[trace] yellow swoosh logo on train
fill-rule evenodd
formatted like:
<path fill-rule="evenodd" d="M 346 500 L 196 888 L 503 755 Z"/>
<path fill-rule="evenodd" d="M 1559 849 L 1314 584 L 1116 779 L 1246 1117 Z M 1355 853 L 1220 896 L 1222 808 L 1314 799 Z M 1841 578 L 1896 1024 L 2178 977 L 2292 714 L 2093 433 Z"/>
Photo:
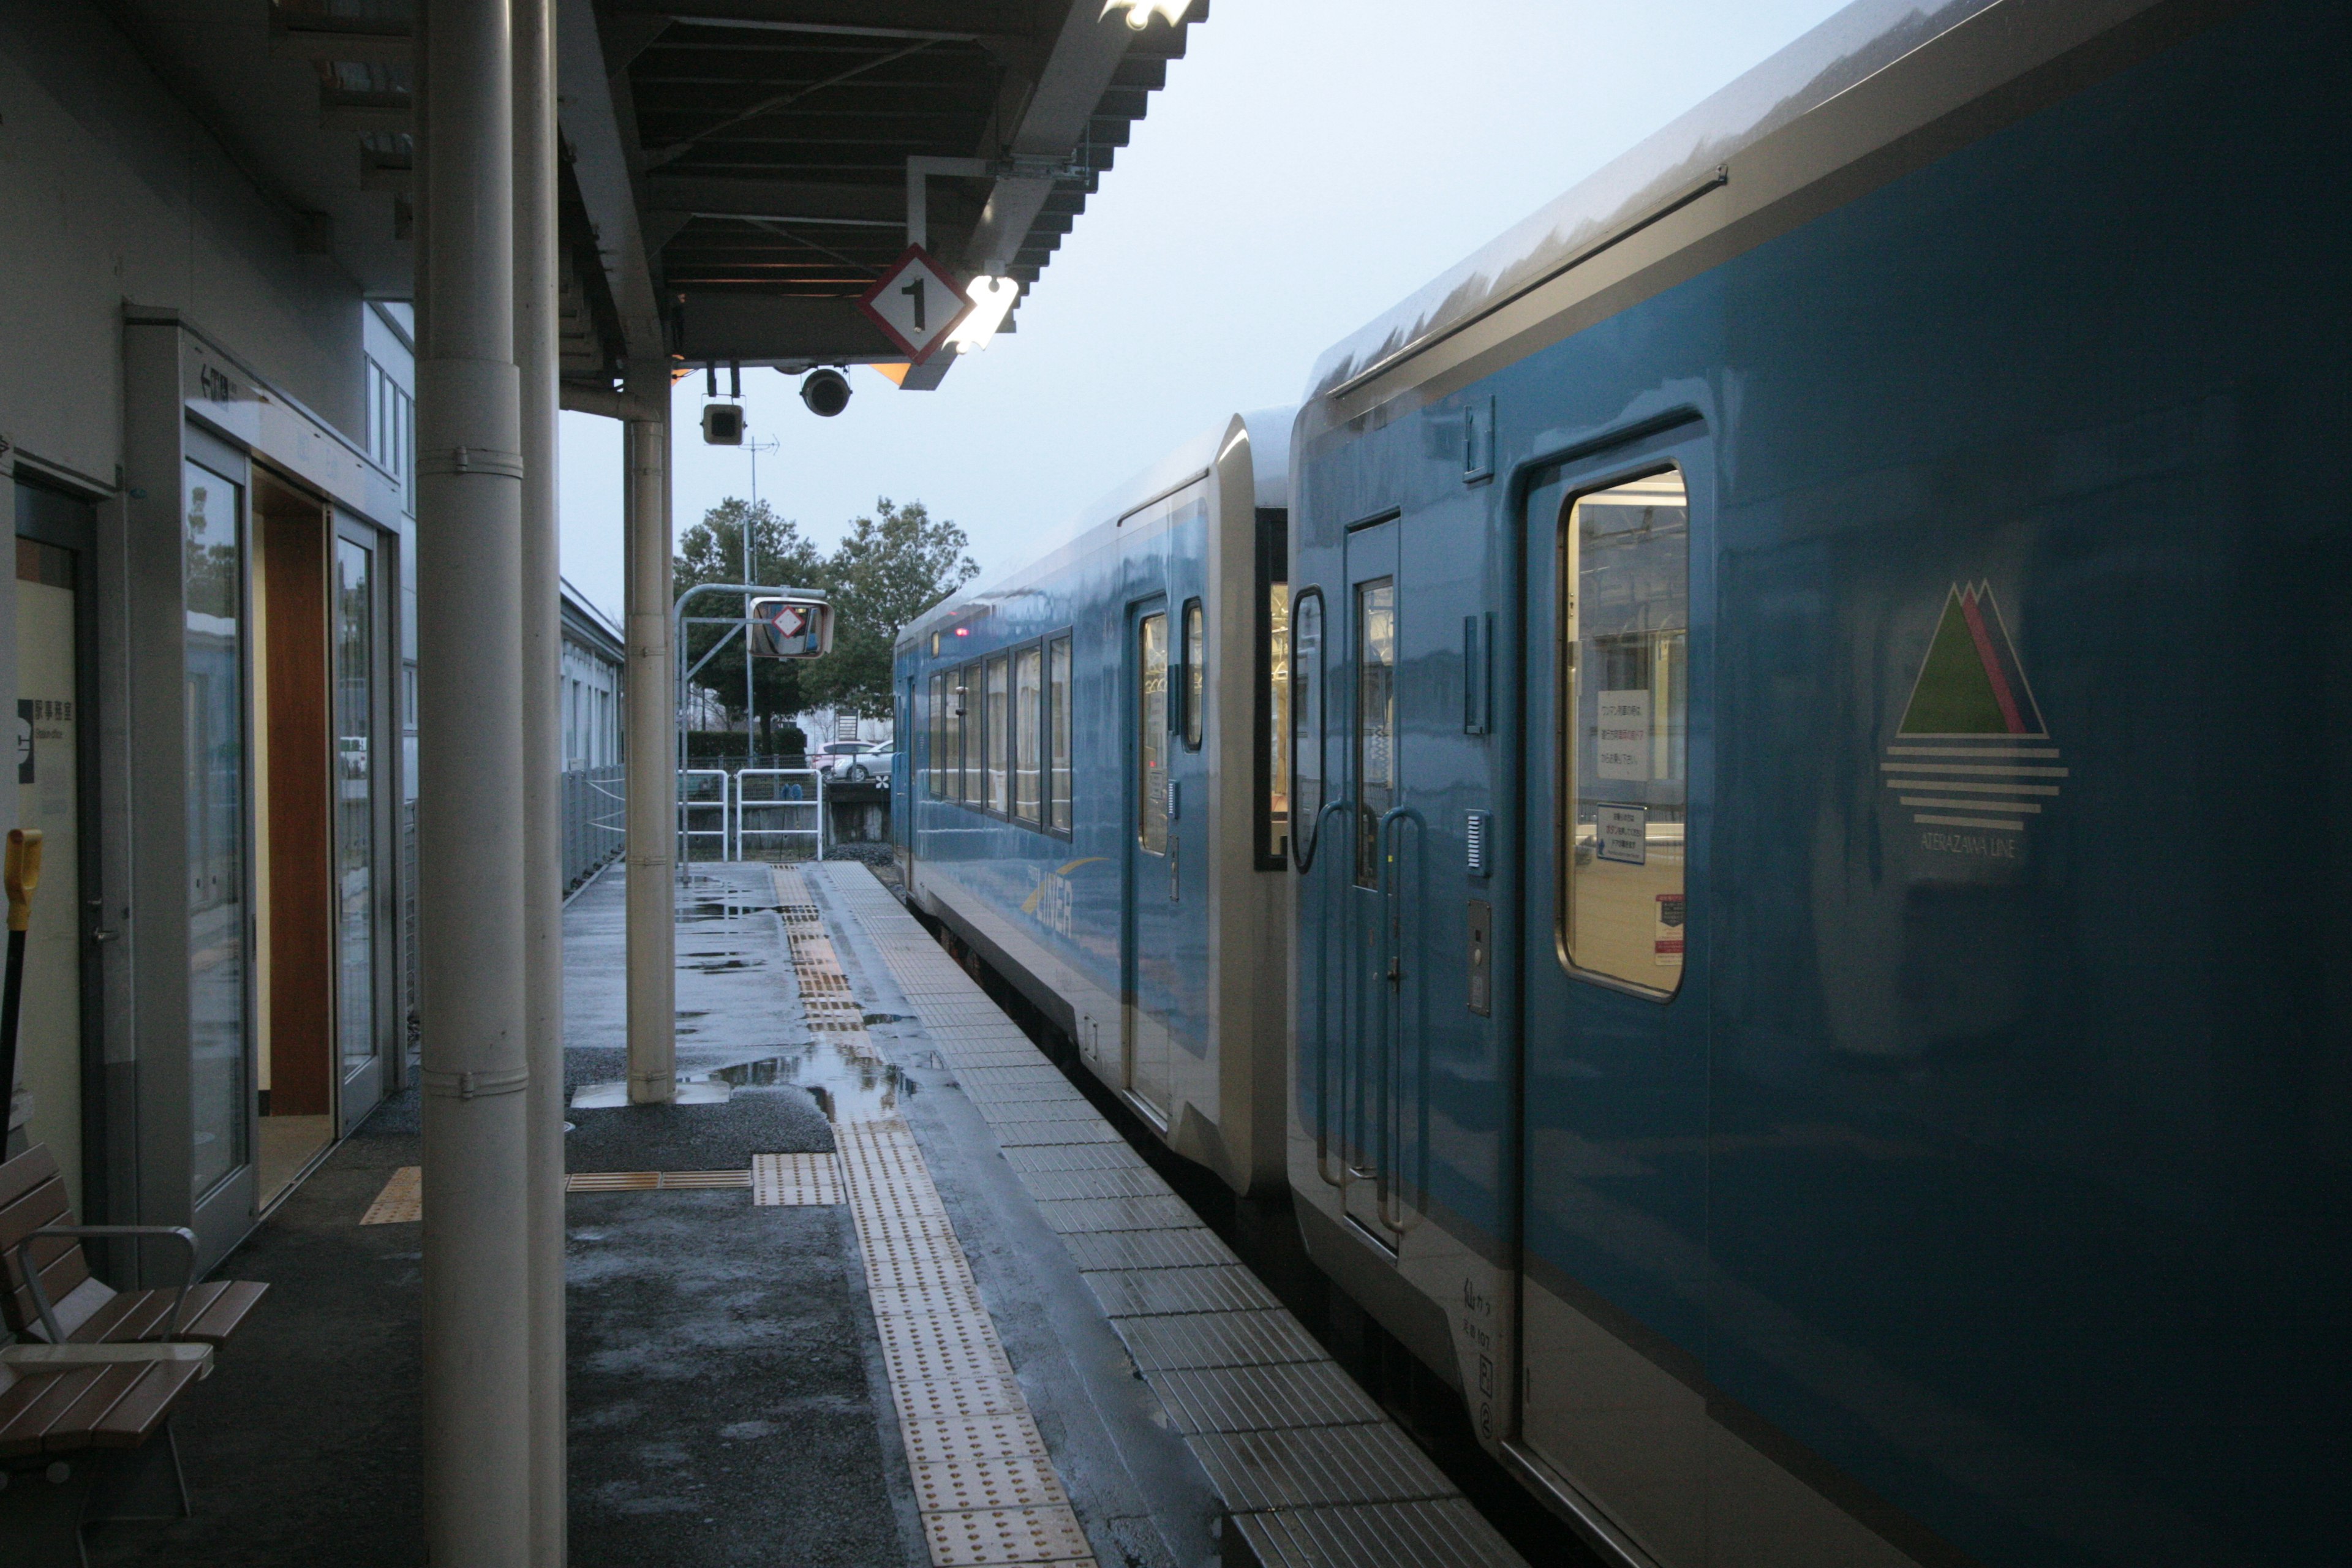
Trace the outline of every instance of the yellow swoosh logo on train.
<path fill-rule="evenodd" d="M 1087 857 L 1073 860 L 1055 869 L 1049 875 L 1066 878 L 1072 871 L 1087 864 L 1108 860 L 1108 857 Z M 1034 914 L 1047 884 L 1042 877 L 1038 885 L 1020 908 L 1024 914 Z"/>

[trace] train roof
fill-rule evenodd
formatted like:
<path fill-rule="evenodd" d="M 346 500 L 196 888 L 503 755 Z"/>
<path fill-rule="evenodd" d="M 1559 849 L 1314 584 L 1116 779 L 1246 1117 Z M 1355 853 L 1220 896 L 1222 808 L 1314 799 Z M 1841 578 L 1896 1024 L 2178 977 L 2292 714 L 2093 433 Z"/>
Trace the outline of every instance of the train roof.
<path fill-rule="evenodd" d="M 1256 508 L 1287 509 L 1289 494 L 1289 447 L 1296 408 L 1283 406 L 1243 412 L 1186 440 L 1083 509 L 1062 526 L 1038 553 L 1012 571 L 951 595 L 901 628 L 896 645 L 903 647 L 970 609 L 1019 591 L 1035 574 L 1091 547 L 1097 534 L 1111 531 L 1127 516 L 1206 476 L 1223 451 L 1236 419 L 1243 424 L 1250 443 Z"/>
<path fill-rule="evenodd" d="M 1367 380 L 1574 267 L 1604 247 L 1720 185 L 1727 159 L 2003 0 L 1857 0 L 1637 144 L 1320 355 L 1306 392 L 1308 401 Z"/>

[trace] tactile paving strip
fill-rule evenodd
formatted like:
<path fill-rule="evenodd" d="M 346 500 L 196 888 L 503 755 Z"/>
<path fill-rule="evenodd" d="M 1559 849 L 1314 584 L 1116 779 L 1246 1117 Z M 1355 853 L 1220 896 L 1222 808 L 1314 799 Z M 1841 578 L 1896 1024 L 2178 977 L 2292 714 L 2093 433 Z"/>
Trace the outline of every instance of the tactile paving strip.
<path fill-rule="evenodd" d="M 421 1220 L 421 1166 L 396 1168 L 360 1221 L 363 1225 L 417 1222 Z"/>
<path fill-rule="evenodd" d="M 1095 1568 L 1090 1545 L 1065 1494 L 912 1133 L 894 1117 L 835 1123 L 836 1153 L 793 1179 L 834 1183 L 857 1229 L 888 1382 L 913 1471 L 926 1539 L 935 1568 L 1027 1568 L 1044 1564 Z M 852 1056 L 883 1061 L 866 1036 L 864 1019 L 798 868 L 780 868 L 773 872 L 788 947 L 812 1026 L 826 1028 Z"/>
<path fill-rule="evenodd" d="M 566 1175 L 566 1192 L 595 1192 L 732 1188 L 747 1188 L 754 1185 L 751 1171 L 572 1173 Z"/>
<path fill-rule="evenodd" d="M 1220 1242 L 1183 1207 L 1102 1117 L 1058 1094 L 1041 1071 L 1055 1071 L 887 890 L 860 867 L 844 864 L 817 869 L 877 947 L 931 1045 L 990 1124 L 1006 1160 L 1053 1221 L 1142 1372 L 1232 1510 L 1228 1553 L 1253 1553 L 1264 1568 L 1524 1568 L 1519 1557 Z"/>
<path fill-rule="evenodd" d="M 840 1205 L 845 1199 L 838 1161 L 833 1153 L 755 1153 L 751 1171 L 754 1203 L 759 1205 Z"/>

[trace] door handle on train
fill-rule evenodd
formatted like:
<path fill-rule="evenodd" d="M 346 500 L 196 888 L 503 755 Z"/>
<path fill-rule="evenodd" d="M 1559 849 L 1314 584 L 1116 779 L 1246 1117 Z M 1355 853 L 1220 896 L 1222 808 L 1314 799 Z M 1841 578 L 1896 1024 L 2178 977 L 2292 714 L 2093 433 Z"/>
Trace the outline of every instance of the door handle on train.
<path fill-rule="evenodd" d="M 1318 1176 L 1328 1185 L 1344 1190 L 1349 1175 L 1343 1163 L 1336 1177 L 1330 1170 L 1328 1126 L 1330 1106 L 1329 1078 L 1333 1053 L 1328 1025 L 1329 979 L 1328 950 L 1333 921 L 1327 898 L 1323 919 L 1318 921 L 1316 994 L 1316 1150 Z M 1326 820 L 1337 814 L 1353 815 L 1353 804 L 1341 799 L 1327 803 L 1315 818 L 1307 842 L 1319 849 Z M 1312 865 L 1301 867 L 1301 876 L 1308 874 Z M 1310 848 L 1309 862 L 1316 857 Z"/>
<path fill-rule="evenodd" d="M 1395 853 L 1402 824 L 1412 824 L 1416 871 L 1425 853 L 1426 824 L 1418 810 L 1401 805 L 1381 815 L 1375 827 L 1375 862 L 1380 887 L 1386 976 L 1391 991 L 1381 1036 L 1387 1059 L 1381 1086 L 1381 1152 L 1377 1163 L 1376 1213 L 1382 1226 L 1401 1236 L 1412 1224 L 1402 1203 L 1395 1170 L 1400 1146 L 1405 1031 L 1400 1020 L 1403 1002 L 1402 949 L 1402 906 L 1398 897 L 1402 878 Z"/>

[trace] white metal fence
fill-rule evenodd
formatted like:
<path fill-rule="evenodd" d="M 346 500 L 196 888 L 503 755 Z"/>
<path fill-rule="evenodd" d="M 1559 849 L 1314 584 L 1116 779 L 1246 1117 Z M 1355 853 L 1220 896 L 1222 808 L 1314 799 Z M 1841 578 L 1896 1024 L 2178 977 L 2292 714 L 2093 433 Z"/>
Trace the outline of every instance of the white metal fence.
<path fill-rule="evenodd" d="M 564 886 L 570 891 L 622 852 L 625 843 L 625 769 L 618 764 L 600 767 L 568 770 L 562 776 L 562 846 Z"/>
<path fill-rule="evenodd" d="M 825 776 L 819 769 L 744 768 L 731 772 L 720 769 L 681 770 L 678 776 L 678 851 L 681 861 L 822 859 L 826 847 Z"/>

